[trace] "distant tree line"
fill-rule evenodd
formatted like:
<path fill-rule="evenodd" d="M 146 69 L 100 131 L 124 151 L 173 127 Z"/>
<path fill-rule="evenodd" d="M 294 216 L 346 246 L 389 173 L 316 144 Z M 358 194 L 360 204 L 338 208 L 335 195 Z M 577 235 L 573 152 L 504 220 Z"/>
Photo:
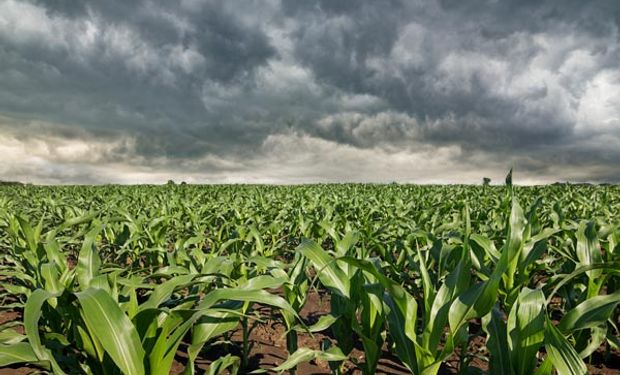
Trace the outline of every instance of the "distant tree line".
<path fill-rule="evenodd" d="M 6 181 L 0 180 L 0 186 L 21 186 L 25 185 L 24 183 L 16 181 Z"/>

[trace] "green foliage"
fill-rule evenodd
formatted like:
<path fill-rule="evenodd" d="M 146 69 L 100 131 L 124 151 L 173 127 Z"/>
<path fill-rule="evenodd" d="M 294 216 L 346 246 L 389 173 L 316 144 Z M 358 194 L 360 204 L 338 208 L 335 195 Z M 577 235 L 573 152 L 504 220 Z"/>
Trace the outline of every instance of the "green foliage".
<path fill-rule="evenodd" d="M 620 187 L 561 185 L 530 187 L 513 186 L 511 171 L 504 186 L 431 186 L 354 184 L 298 186 L 122 186 L 0 187 L 0 310 L 18 312 L 22 318 L 0 325 L 0 367 L 26 363 L 54 373 L 125 374 L 169 374 L 175 360 L 185 367 L 185 374 L 195 374 L 198 359 L 217 348 L 224 355 L 214 359 L 206 373 L 262 371 L 252 367 L 252 330 L 269 320 L 283 327 L 288 357 L 269 371 L 293 373 L 302 362 L 320 361 L 334 373 L 343 373 L 347 361 L 366 374 L 375 374 L 386 350 L 396 355 L 411 374 L 436 375 L 449 358 L 458 355 L 460 373 L 471 373 L 474 357 L 488 362 L 490 374 L 584 374 L 597 349 L 617 350 L 620 259 Z M 302 317 L 310 295 L 317 292 L 329 299 L 329 309 L 312 322 Z M 300 346 L 300 337 L 310 338 L 319 333 L 334 338 L 312 348 Z M 473 339 L 485 343 L 484 358 L 469 350 Z M 351 355 L 356 347 L 365 351 L 362 360 Z"/>

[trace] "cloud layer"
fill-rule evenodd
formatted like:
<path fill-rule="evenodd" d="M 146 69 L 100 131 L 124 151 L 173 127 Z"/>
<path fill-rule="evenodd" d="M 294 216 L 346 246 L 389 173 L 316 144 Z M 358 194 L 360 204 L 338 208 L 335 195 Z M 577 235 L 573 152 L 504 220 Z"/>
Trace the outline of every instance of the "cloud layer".
<path fill-rule="evenodd" d="M 45 183 L 164 182 L 170 178 L 195 182 L 248 182 L 289 183 L 335 181 L 479 182 L 484 175 L 499 180 L 512 165 L 517 169 L 516 181 L 528 184 L 560 180 L 620 182 L 620 4 L 616 1 L 585 2 L 576 0 L 536 2 L 510 1 L 410 1 L 384 0 L 180 1 L 26 1 L 0 0 L 0 151 L 5 159 L 0 165 L 0 178 Z"/>

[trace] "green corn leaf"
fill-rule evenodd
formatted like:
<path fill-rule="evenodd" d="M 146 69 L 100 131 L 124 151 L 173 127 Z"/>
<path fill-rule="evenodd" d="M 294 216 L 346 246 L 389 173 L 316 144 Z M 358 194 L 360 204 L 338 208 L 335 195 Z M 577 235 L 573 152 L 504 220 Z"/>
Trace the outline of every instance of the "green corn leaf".
<path fill-rule="evenodd" d="M 395 300 L 390 294 L 385 294 L 385 302 L 389 309 L 387 316 L 387 321 L 390 334 L 394 342 L 395 352 L 398 357 L 409 370 L 415 373 L 417 370 L 417 360 L 415 348 L 412 344 L 411 331 L 415 326 L 417 311 L 417 304 L 413 298 L 410 299 L 406 311 L 402 311 Z M 413 338 L 415 341 L 415 332 L 413 332 Z M 407 328 L 408 324 L 412 326 Z"/>
<path fill-rule="evenodd" d="M 77 325 L 77 332 L 79 337 L 80 343 L 81 348 L 86 352 L 86 354 L 93 358 L 97 358 L 99 361 L 103 361 L 105 355 L 105 351 L 101 345 L 101 343 L 95 338 L 91 337 L 87 331 L 87 328 L 83 325 Z"/>
<path fill-rule="evenodd" d="M 23 341 L 27 339 L 27 337 L 17 332 L 15 329 L 7 327 L 4 323 L 0 329 L 0 344 L 10 345 L 18 343 Z M 18 322 L 12 322 L 12 324 L 18 325 Z"/>
<path fill-rule="evenodd" d="M 496 266 L 495 272 L 503 274 L 506 271 L 506 289 L 510 292 L 514 285 L 514 279 L 516 271 L 518 267 L 520 257 L 524 244 L 523 239 L 526 222 L 523 211 L 516 198 L 513 198 L 508 230 L 508 239 L 503 248 L 500 260 Z"/>
<path fill-rule="evenodd" d="M 328 255 L 321 247 L 311 240 L 304 239 L 297 249 L 300 253 L 310 260 L 316 271 L 321 282 L 327 287 L 347 298 L 350 296 L 350 281 L 346 274 L 340 269 L 336 263 L 335 259 Z"/>
<path fill-rule="evenodd" d="M 496 305 L 489 314 L 485 315 L 482 319 L 483 328 L 487 334 L 486 346 L 490 353 L 490 359 L 489 363 L 490 369 L 490 373 L 511 375 L 513 372 L 510 356 L 507 343 L 508 343 L 507 326 L 498 305 Z"/>
<path fill-rule="evenodd" d="M 87 289 L 90 285 L 91 280 L 99 274 L 99 270 L 101 263 L 101 261 L 95 244 L 96 238 L 101 231 L 102 227 L 100 223 L 94 224 L 94 225 L 86 235 L 79 254 L 77 267 L 76 268 L 77 278 L 81 288 L 83 290 Z"/>
<path fill-rule="evenodd" d="M 50 363 L 51 367 L 55 374 L 64 374 L 50 350 L 43 346 L 39 333 L 39 320 L 42 314 L 43 304 L 49 299 L 57 297 L 58 296 L 41 289 L 36 289 L 29 297 L 24 309 L 24 324 L 25 332 L 32 350 L 40 361 L 46 361 Z"/>
<path fill-rule="evenodd" d="M 576 235 L 577 240 L 576 253 L 581 266 L 586 266 L 599 263 L 602 263 L 602 257 L 599 243 L 596 231 L 594 227 L 595 223 L 582 221 L 579 225 Z M 601 270 L 591 270 L 586 272 L 586 273 L 590 279 L 598 278 L 601 274 Z"/>
<path fill-rule="evenodd" d="M 454 300 L 459 295 L 469 286 L 471 277 L 470 271 L 467 266 L 466 257 L 464 253 L 461 259 L 453 271 L 449 274 L 432 301 L 432 306 L 430 312 L 425 318 L 425 322 L 423 340 L 423 345 L 428 348 L 436 348 L 440 341 L 449 316 L 450 307 Z"/>
<path fill-rule="evenodd" d="M 23 233 L 28 247 L 32 252 L 36 253 L 37 251 L 39 240 L 37 233 L 26 219 L 20 216 L 16 216 L 18 221 L 21 229 Z"/>
<path fill-rule="evenodd" d="M 616 305 L 620 302 L 620 291 L 607 295 L 601 295 L 590 298 L 584 301 L 566 313 L 562 318 L 557 328 L 564 333 L 570 333 L 579 330 L 596 327 L 607 321 L 615 309 Z"/>
<path fill-rule="evenodd" d="M 217 303 L 224 300 L 248 302 L 254 302 L 277 307 L 287 312 L 297 319 L 300 319 L 297 313 L 288 302 L 281 297 L 270 293 L 264 290 L 256 290 L 240 288 L 232 288 L 228 289 L 217 289 L 208 293 L 198 307 L 199 310 L 206 310 L 212 307 Z M 223 315 L 213 314 L 207 314 L 211 317 L 203 318 L 197 322 L 192 334 L 192 344 L 188 350 L 190 354 L 190 361 L 195 359 L 205 342 L 216 335 L 235 328 L 238 323 L 238 319 L 233 319 L 231 313 L 224 313 Z"/>
<path fill-rule="evenodd" d="M 11 295 L 19 295 L 30 296 L 31 292 L 31 289 L 24 286 L 7 283 L 0 283 L 0 287 L 10 294 Z"/>
<path fill-rule="evenodd" d="M 552 375 L 553 371 L 553 364 L 550 356 L 547 356 L 536 370 L 533 375 Z"/>
<path fill-rule="evenodd" d="M 337 241 L 336 247 L 336 251 L 338 256 L 342 256 L 346 255 L 347 251 L 354 246 L 359 240 L 360 236 L 358 232 L 354 231 L 348 231 L 342 239 Z"/>
<path fill-rule="evenodd" d="M 191 345 L 187 349 L 189 358 L 185 373 L 190 374 L 194 374 L 194 362 L 205 343 L 212 339 L 236 328 L 239 324 L 239 316 L 233 312 L 215 311 L 211 311 L 207 310 L 196 322 L 192 329 Z M 240 309 L 242 305 L 238 304 L 236 307 Z"/>
<path fill-rule="evenodd" d="M 523 233 L 525 222 L 522 210 L 516 199 L 513 199 L 509 225 L 509 233 L 508 240 L 504 247 L 500 258 L 492 274 L 488 280 L 477 284 L 471 287 L 459 296 L 451 305 L 449 316 L 449 324 L 452 332 L 456 332 L 467 320 L 474 318 L 480 318 L 488 313 L 495 304 L 501 279 L 506 271 L 508 276 L 507 287 L 511 289 L 515 271 L 518 263 L 518 257 L 523 245 Z"/>
<path fill-rule="evenodd" d="M 470 319 L 486 315 L 491 309 L 495 303 L 497 298 L 497 293 L 499 285 L 499 278 L 495 277 L 485 282 L 478 283 L 464 292 L 455 299 L 450 308 L 448 316 L 449 325 L 452 332 L 456 332 L 464 324 Z"/>
<path fill-rule="evenodd" d="M 489 258 L 496 262 L 500 258 L 501 254 L 496 248 L 493 242 L 489 239 L 482 235 L 478 234 L 471 234 L 470 240 L 474 242 L 483 249 Z"/>
<path fill-rule="evenodd" d="M 132 323 L 108 293 L 100 289 L 91 288 L 76 294 L 81 305 L 83 318 L 87 325 L 90 334 L 98 340 L 117 366 L 126 374 L 133 375 L 144 374 L 145 371 L 143 361 L 145 355 L 138 335 Z"/>
<path fill-rule="evenodd" d="M 58 230 L 58 231 L 77 225 L 92 221 L 96 216 L 98 212 L 92 212 L 86 214 L 68 219 L 65 220 L 60 226 Z"/>
<path fill-rule="evenodd" d="M 520 293 L 516 302 L 511 309 L 507 324 L 508 339 L 508 345 L 511 355 L 512 368 L 516 375 L 527 375 L 532 374 L 536 366 L 537 360 L 536 356 L 544 340 L 545 313 L 544 315 L 545 297 L 541 290 L 534 290 L 527 288 L 523 288 Z"/>
<path fill-rule="evenodd" d="M 138 310 L 139 312 L 147 309 L 156 308 L 165 301 L 169 300 L 172 294 L 175 290 L 181 286 L 188 284 L 195 278 L 195 275 L 179 275 L 181 276 L 176 276 L 168 280 L 154 288 L 149 297 L 145 302 L 139 305 Z"/>
<path fill-rule="evenodd" d="M 203 343 L 236 328 L 239 323 L 239 315 L 232 312 L 220 311 L 209 311 L 204 313 L 193 328 L 192 345 L 195 345 Z M 240 304 L 238 307 L 241 308 Z"/>
<path fill-rule="evenodd" d="M 56 239 L 52 237 L 51 239 L 49 234 L 44 245 L 44 248 L 47 256 L 48 262 L 53 262 L 64 272 L 67 267 L 65 258 Z"/>
<path fill-rule="evenodd" d="M 182 339 L 190 329 L 201 313 L 195 313 L 190 319 L 184 319 L 183 315 L 176 316 L 177 311 L 173 311 L 170 315 L 169 313 L 164 321 L 160 326 L 157 339 L 149 356 L 150 373 L 154 375 L 165 375 L 169 374 L 175 356 Z"/>
<path fill-rule="evenodd" d="M 339 261 L 349 264 L 373 276 L 376 280 L 394 299 L 401 310 L 402 311 L 406 311 L 409 300 L 413 298 L 404 288 L 380 272 L 375 264 L 366 260 L 361 260 L 350 257 L 337 258 Z"/>
<path fill-rule="evenodd" d="M 299 332 L 309 332 L 314 333 L 323 331 L 327 329 L 339 319 L 339 316 L 335 316 L 331 314 L 326 314 L 328 315 L 323 315 L 319 317 L 318 321 L 314 324 L 306 328 L 299 326 L 295 326 L 294 329 Z"/>
<path fill-rule="evenodd" d="M 342 361 L 348 358 L 346 357 L 338 347 L 334 346 L 325 351 L 315 350 L 308 348 L 301 348 L 293 353 L 280 365 L 271 369 L 273 371 L 280 373 L 293 368 L 297 366 L 298 364 L 316 359 L 333 362 L 336 361 Z"/>
<path fill-rule="evenodd" d="M 226 300 L 250 302 L 255 302 L 277 307 L 292 314 L 299 319 L 299 317 L 297 313 L 288 302 L 278 295 L 272 294 L 264 290 L 248 290 L 241 288 L 215 289 L 207 294 L 199 306 L 199 309 L 205 309 L 211 307 L 220 301 Z"/>
<path fill-rule="evenodd" d="M 590 328 L 587 332 L 582 332 L 587 338 L 586 345 L 582 348 L 578 348 L 580 349 L 579 356 L 584 359 L 588 357 L 598 349 L 605 340 L 607 336 L 608 332 L 608 328 L 606 323 L 604 323 L 599 326 Z"/>
<path fill-rule="evenodd" d="M 425 307 L 424 311 L 428 316 L 431 312 L 431 308 L 436 294 L 435 287 L 432 282 L 426 265 L 426 261 L 419 247 L 417 252 L 419 261 L 418 263 L 420 271 L 424 294 L 424 303 Z"/>
<path fill-rule="evenodd" d="M 45 263 L 41 265 L 41 274 L 45 282 L 45 289 L 49 292 L 55 294 L 60 294 L 64 289 L 64 285 L 60 281 L 60 275 L 58 269 L 54 263 Z"/>
<path fill-rule="evenodd" d="M 227 355 L 219 358 L 211 363 L 205 375 L 216 375 L 224 373 L 226 369 L 230 375 L 235 375 L 238 373 L 241 363 L 241 359 L 236 356 L 232 356 L 231 354 L 227 354 Z"/>
<path fill-rule="evenodd" d="M 11 344 L 10 345 L 0 344 L 0 367 L 4 366 L 8 366 L 13 364 L 24 363 L 33 363 L 38 361 L 38 358 L 34 352 L 29 344 L 24 342 L 19 343 Z"/>
<path fill-rule="evenodd" d="M 27 274 L 22 271 L 14 271 L 0 270 L 0 276 L 12 277 L 13 278 L 19 280 L 23 283 L 28 283 L 32 285 L 37 285 L 37 280 L 32 276 Z M 11 285 L 12 284 L 4 283 L 0 283 L 1 284 L 3 288 L 7 285 Z"/>
<path fill-rule="evenodd" d="M 540 246 L 545 244 L 545 240 L 562 231 L 559 229 L 550 228 L 546 228 L 536 235 L 530 238 L 524 246 L 521 253 L 521 257 L 519 265 L 519 272 L 523 273 L 527 266 L 539 258 L 542 253 L 545 249 L 545 246 Z"/>
<path fill-rule="evenodd" d="M 601 263 L 584 266 L 579 267 L 569 274 L 563 275 L 557 278 L 556 283 L 551 292 L 546 295 L 548 295 L 546 304 L 549 304 L 551 300 L 557 293 L 561 288 L 582 274 L 588 271 L 593 270 L 604 270 L 606 274 L 620 275 L 620 262 L 613 262 Z"/>
<path fill-rule="evenodd" d="M 553 324 L 547 317 L 546 319 L 545 340 L 544 340 L 547 353 L 559 375 L 583 375 L 588 373 L 587 368 L 585 364 L 581 359 L 578 354 L 558 329 Z"/>
<path fill-rule="evenodd" d="M 286 281 L 286 278 L 280 277 L 275 277 L 267 275 L 262 275 L 255 277 L 251 278 L 239 286 L 239 288 L 246 290 L 274 289 L 281 287 Z"/>

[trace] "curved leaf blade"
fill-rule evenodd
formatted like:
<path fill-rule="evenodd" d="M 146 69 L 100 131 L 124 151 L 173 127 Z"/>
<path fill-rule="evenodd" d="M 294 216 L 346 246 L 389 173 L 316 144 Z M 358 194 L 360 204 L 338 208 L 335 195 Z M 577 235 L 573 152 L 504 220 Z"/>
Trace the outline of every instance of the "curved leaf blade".
<path fill-rule="evenodd" d="M 82 308 L 82 315 L 92 336 L 96 337 L 117 366 L 126 374 L 131 375 L 145 374 L 143 359 L 145 354 L 140 342 L 138 334 L 132 323 L 108 293 L 101 289 L 90 288 L 82 292 L 76 293 Z"/>

